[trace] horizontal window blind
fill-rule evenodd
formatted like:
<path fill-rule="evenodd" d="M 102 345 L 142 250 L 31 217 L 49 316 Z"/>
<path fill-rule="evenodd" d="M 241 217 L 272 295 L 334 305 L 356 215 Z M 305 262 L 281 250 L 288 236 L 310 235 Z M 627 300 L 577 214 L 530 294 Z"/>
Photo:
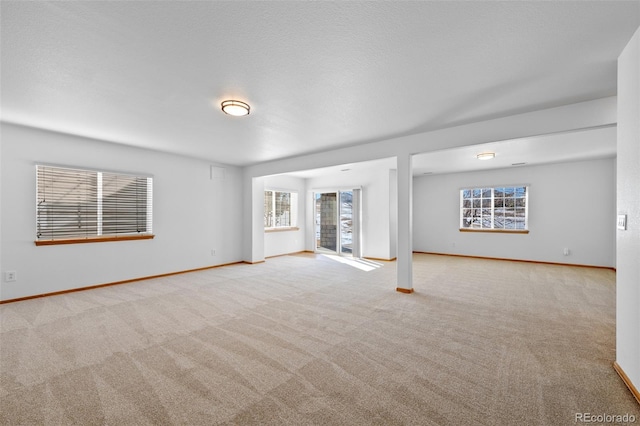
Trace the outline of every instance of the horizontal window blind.
<path fill-rule="evenodd" d="M 36 169 L 37 177 L 37 206 L 36 210 L 37 224 L 37 240 L 49 240 L 70 239 L 139 234 L 152 234 L 152 178 L 144 176 L 136 176 L 113 173 L 38 165 Z"/>
<path fill-rule="evenodd" d="M 109 173 L 102 173 L 102 234 L 118 234 L 145 233 L 151 228 L 150 217 L 147 204 L 148 192 L 148 178 L 131 176 L 126 176 Z"/>

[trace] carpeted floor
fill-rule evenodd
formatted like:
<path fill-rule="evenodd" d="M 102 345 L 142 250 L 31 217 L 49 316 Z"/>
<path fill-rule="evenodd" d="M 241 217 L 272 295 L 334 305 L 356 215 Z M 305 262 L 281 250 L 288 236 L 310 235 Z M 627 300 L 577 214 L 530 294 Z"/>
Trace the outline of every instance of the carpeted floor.
<path fill-rule="evenodd" d="M 633 415 L 640 424 L 640 407 L 612 368 L 615 357 L 615 273 L 611 270 L 416 254 L 414 258 L 414 295 L 395 292 L 395 263 L 347 260 L 309 254 L 278 257 L 256 265 L 236 265 L 99 289 L 0 305 L 0 424 L 109 425 L 181 424 L 368 425 L 574 425 L 577 413 Z"/>

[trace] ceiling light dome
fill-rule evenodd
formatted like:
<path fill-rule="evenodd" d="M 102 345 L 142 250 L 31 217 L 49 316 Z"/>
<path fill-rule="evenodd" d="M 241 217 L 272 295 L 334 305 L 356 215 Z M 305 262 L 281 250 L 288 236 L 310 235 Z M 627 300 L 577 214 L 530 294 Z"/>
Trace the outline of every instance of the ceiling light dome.
<path fill-rule="evenodd" d="M 495 153 L 493 152 L 484 152 L 476 155 L 477 159 L 482 160 L 489 160 L 494 158 L 495 157 Z"/>
<path fill-rule="evenodd" d="M 229 115 L 236 116 L 244 116 L 249 114 L 250 110 L 250 106 L 246 103 L 241 101 L 235 100 L 226 100 L 221 103 L 221 107 L 223 112 Z"/>

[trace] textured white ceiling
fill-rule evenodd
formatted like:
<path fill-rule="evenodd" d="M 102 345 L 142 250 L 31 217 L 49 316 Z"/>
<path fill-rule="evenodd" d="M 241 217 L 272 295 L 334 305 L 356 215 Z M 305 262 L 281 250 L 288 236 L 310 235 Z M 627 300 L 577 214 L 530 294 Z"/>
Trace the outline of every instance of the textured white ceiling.
<path fill-rule="evenodd" d="M 293 156 L 613 95 L 616 91 L 616 58 L 640 23 L 640 1 L 425 2 L 31 2 L 1 1 L 1 112 L 4 121 L 198 157 L 229 164 L 244 165 Z M 251 116 L 240 118 L 226 116 L 218 109 L 221 100 L 234 97 L 252 104 Z"/>

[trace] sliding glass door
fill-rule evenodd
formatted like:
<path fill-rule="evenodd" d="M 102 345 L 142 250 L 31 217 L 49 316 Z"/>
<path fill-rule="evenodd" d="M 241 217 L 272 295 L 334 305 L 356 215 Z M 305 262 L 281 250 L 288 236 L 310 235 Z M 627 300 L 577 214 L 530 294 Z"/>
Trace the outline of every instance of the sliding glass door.
<path fill-rule="evenodd" d="M 315 231 L 316 251 L 321 252 L 339 254 L 349 256 L 360 257 L 360 242 L 359 227 L 360 219 L 360 189 L 314 193 L 315 219 Z"/>
<path fill-rule="evenodd" d="M 316 251 L 322 251 L 337 252 L 337 193 L 315 193 L 315 210 L 316 232 Z"/>

